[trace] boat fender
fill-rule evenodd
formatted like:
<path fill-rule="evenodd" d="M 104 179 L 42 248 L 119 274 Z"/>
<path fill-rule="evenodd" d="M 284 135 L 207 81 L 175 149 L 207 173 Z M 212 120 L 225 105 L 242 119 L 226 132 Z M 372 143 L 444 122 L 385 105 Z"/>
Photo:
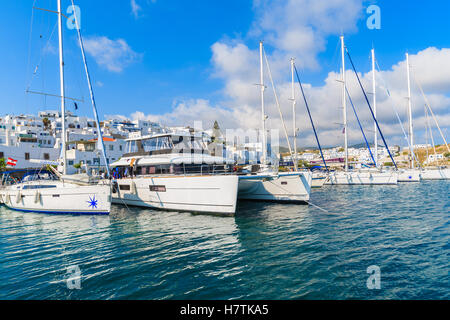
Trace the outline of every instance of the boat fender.
<path fill-rule="evenodd" d="M 5 203 L 10 203 L 11 201 L 10 194 L 7 194 L 6 197 L 5 201 L 6 199 Z"/>
<path fill-rule="evenodd" d="M 131 184 L 131 192 L 132 194 L 136 194 L 136 185 L 134 181 L 132 181 Z"/>
<path fill-rule="evenodd" d="M 40 202 L 41 198 L 41 195 L 39 191 L 36 191 L 35 197 L 35 201 L 34 201 L 36 204 Z"/>
<path fill-rule="evenodd" d="M 22 199 L 22 195 L 20 191 L 20 189 L 17 194 L 16 201 L 17 205 Z"/>

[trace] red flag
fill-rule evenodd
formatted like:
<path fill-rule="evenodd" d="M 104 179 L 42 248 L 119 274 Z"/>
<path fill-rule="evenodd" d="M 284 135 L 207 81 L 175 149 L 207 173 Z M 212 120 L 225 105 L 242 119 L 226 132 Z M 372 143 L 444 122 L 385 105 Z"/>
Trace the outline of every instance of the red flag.
<path fill-rule="evenodd" d="M 17 164 L 17 160 L 10 158 L 8 158 L 7 165 L 10 166 L 16 166 Z"/>

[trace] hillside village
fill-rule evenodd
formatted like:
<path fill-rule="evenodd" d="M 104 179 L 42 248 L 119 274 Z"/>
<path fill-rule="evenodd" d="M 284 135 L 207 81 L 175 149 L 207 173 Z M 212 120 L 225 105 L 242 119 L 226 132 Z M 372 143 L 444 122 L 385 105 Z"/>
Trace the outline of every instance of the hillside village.
<path fill-rule="evenodd" d="M 31 169 L 41 167 L 44 162 L 58 161 L 61 153 L 61 113 L 57 111 L 42 111 L 35 115 L 7 115 L 0 118 L 0 156 L 2 169 Z M 79 116 L 67 111 L 66 117 L 67 135 L 67 153 L 68 173 L 74 173 L 83 167 L 104 167 L 105 163 L 101 156 L 97 143 L 97 128 L 94 120 L 87 117 Z M 100 123 L 108 162 L 112 163 L 120 159 L 126 152 L 126 139 L 138 135 L 150 135 L 185 130 L 192 132 L 193 128 L 185 127 L 163 127 L 157 123 L 145 120 L 135 120 L 109 119 Z M 242 143 L 234 141 L 225 142 L 224 135 L 217 122 L 209 129 L 202 132 L 209 150 L 214 154 L 214 144 L 224 145 L 222 155 L 235 159 L 237 163 L 242 165 L 257 162 L 261 154 L 261 143 L 255 142 Z M 414 149 L 422 166 L 448 164 L 450 160 L 450 155 L 446 146 L 416 145 Z M 316 166 L 321 166 L 323 162 L 319 150 L 311 149 L 298 150 L 297 158 L 301 166 L 309 167 Z M 349 155 L 351 163 L 357 168 L 372 163 L 370 151 L 364 147 L 349 148 Z M 344 161 L 344 151 L 342 147 L 335 147 L 323 151 L 328 166 L 341 168 Z M 409 149 L 393 146 L 389 149 L 395 157 L 396 163 L 401 167 L 408 165 L 409 157 Z M 292 159 L 286 148 L 280 147 L 279 154 L 275 148 L 271 157 L 277 157 L 281 165 L 292 165 Z M 389 166 L 393 164 L 385 148 L 379 147 L 379 154 L 382 165 Z M 18 162 L 13 166 L 6 166 L 8 157 Z"/>

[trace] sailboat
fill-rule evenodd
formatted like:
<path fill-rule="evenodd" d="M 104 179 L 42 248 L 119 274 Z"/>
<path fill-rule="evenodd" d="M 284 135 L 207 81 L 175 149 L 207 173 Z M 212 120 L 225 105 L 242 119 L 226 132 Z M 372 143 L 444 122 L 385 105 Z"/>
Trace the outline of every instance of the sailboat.
<path fill-rule="evenodd" d="M 298 130 L 296 126 L 296 102 L 294 84 L 294 72 L 297 77 L 297 81 L 299 85 L 303 98 L 304 102 L 310 121 L 311 125 L 318 147 L 324 165 L 325 171 L 319 171 L 311 172 L 311 188 L 320 188 L 325 185 L 325 184 L 329 178 L 328 175 L 329 170 L 327 165 L 317 133 L 308 103 L 299 74 L 295 65 L 295 62 L 293 58 L 291 58 L 291 91 L 292 97 L 291 97 L 293 113 L 293 126 L 294 148 L 295 152 L 294 163 L 294 169 L 298 171 L 297 146 L 297 136 Z"/>
<path fill-rule="evenodd" d="M 347 93 L 345 69 L 345 57 L 344 50 L 345 52 L 344 36 L 340 36 L 341 44 L 341 52 L 342 66 L 341 73 L 342 91 L 343 123 L 345 162 L 344 172 L 340 171 L 330 172 L 329 179 L 325 184 L 336 185 L 395 185 L 398 181 L 398 174 L 394 171 L 381 171 L 377 169 L 359 171 L 349 170 L 348 143 L 347 116 Z M 376 121 L 375 113 L 374 115 L 375 126 L 379 131 L 379 127 Z"/>
<path fill-rule="evenodd" d="M 4 187 L 1 192 L 4 203 L 8 208 L 18 211 L 57 214 L 109 214 L 111 206 L 111 188 L 107 181 L 100 184 L 98 180 L 84 174 L 74 175 L 67 175 L 66 145 L 65 102 L 66 98 L 65 93 L 64 61 L 63 48 L 62 19 L 61 0 L 57 0 L 59 47 L 60 98 L 61 102 L 62 131 L 61 135 L 62 145 L 62 157 L 60 165 L 62 173 L 48 165 L 51 172 L 39 173 L 26 177 L 19 183 L 12 183 Z M 84 48 L 78 23 L 75 16 L 78 34 L 90 90 L 98 130 L 99 141 L 103 141 L 91 85 L 84 53 Z"/>
<path fill-rule="evenodd" d="M 410 54 L 406 53 L 407 80 L 408 88 L 408 94 L 407 98 L 408 102 L 408 135 L 407 140 L 409 137 L 409 141 L 410 155 L 409 153 L 410 164 L 409 169 L 402 169 L 398 170 L 398 182 L 420 182 L 421 178 L 420 174 L 420 170 L 416 169 L 415 166 L 414 140 L 413 133 L 412 110 L 411 94 L 410 75 L 409 55 Z M 374 63 L 373 68 L 375 71 Z"/>
<path fill-rule="evenodd" d="M 424 179 L 429 180 L 439 180 L 450 179 L 450 169 L 439 167 L 433 170 L 432 170 L 428 168 L 422 170 L 421 175 L 423 175 Z M 432 146 L 434 151 L 435 159 L 437 159 L 437 154 L 432 131 L 429 121 L 429 111 L 427 105 L 425 105 L 426 125 L 426 133 L 431 139 Z M 427 162 L 429 158 L 428 149 L 427 147 L 427 149 Z M 446 145 L 448 150 L 449 148 L 446 142 Z M 427 146 L 428 144 L 428 139 L 427 141 Z M 439 130 L 440 132 L 440 127 Z"/>
<path fill-rule="evenodd" d="M 420 175 L 423 180 L 446 180 L 450 179 L 450 168 L 446 167 L 439 166 L 435 168 L 422 168 Z M 422 87 L 416 78 L 414 78 L 416 83 L 419 88 L 422 95 L 425 101 L 425 105 L 426 115 L 428 119 L 428 112 L 430 113 L 441 136 L 442 140 L 443 140 L 448 152 L 450 153 L 450 148 L 436 118 Z M 430 135 L 432 139 L 432 144 L 435 151 L 435 146 L 431 128 L 428 123 L 429 131 Z"/>
<path fill-rule="evenodd" d="M 408 90 L 408 129 L 409 161 L 409 169 L 399 171 L 399 181 L 404 182 L 426 180 L 441 180 L 450 179 L 450 169 L 443 167 L 431 168 L 417 167 L 415 162 L 420 166 L 419 162 L 414 151 L 414 140 L 413 121 L 412 112 L 411 89 L 411 79 L 410 72 L 411 66 L 409 62 L 409 54 L 406 53 L 407 82 Z M 416 78 L 416 83 L 420 90 L 425 101 L 425 112 L 427 120 L 427 132 L 430 131 L 433 147 L 434 147 L 434 142 L 428 120 L 428 109 L 432 116 L 449 152 L 450 150 L 446 141 L 445 137 L 442 132 L 425 95 L 422 88 Z"/>
<path fill-rule="evenodd" d="M 267 148 L 266 115 L 265 111 L 264 96 L 265 86 L 264 81 L 263 44 L 261 40 L 259 48 L 260 50 L 260 74 L 261 114 L 262 136 L 262 156 L 261 163 L 257 169 L 251 174 L 239 175 L 239 180 L 238 199 L 245 200 L 270 201 L 285 203 L 293 202 L 296 203 L 307 203 L 310 197 L 312 178 L 310 172 L 297 171 L 297 165 L 294 172 L 278 172 L 274 165 L 268 161 Z M 290 152 L 295 164 L 296 159 L 292 151 Z M 290 143 L 285 129 L 287 142 L 290 149 Z M 284 126 L 283 117 L 279 108 L 281 118 Z M 274 85 L 272 81 L 272 86 L 276 97 Z M 268 69 L 270 77 L 270 69 Z M 267 57 L 266 62 L 268 67 Z M 278 100 L 276 96 L 277 104 Z"/>

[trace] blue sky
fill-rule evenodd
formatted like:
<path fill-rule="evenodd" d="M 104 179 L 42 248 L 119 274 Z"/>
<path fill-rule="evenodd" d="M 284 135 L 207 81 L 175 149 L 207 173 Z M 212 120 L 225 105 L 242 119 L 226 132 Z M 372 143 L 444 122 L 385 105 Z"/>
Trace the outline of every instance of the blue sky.
<path fill-rule="evenodd" d="M 212 98 L 220 87 L 219 81 L 210 78 L 211 45 L 224 35 L 245 32 L 251 22 L 251 2 L 246 3 L 238 0 L 214 3 L 206 0 L 195 1 L 191 3 L 184 1 L 158 1 L 154 3 L 142 1 L 143 10 L 136 20 L 131 10 L 130 1 L 120 1 L 76 1 L 82 10 L 82 30 L 85 36 L 105 36 L 111 39 L 124 39 L 134 51 L 142 55 L 142 59 L 132 64 L 120 73 L 110 72 L 98 66 L 90 56 L 89 62 L 93 79 L 103 83 L 103 87 L 96 87 L 96 93 L 99 106 L 105 113 L 120 113 L 124 110 L 142 109 L 145 105 L 145 111 L 159 113 L 171 107 L 173 98 L 198 97 Z M 11 112 L 11 106 L 17 112 L 33 112 L 34 105 L 26 109 L 24 92 L 27 84 L 27 72 L 29 28 L 31 21 L 31 10 L 33 1 L 8 1 L 0 14 L 0 39 L 5 45 L 0 63 L 3 76 L 0 79 L 0 84 L 6 94 L 1 95 L 1 113 Z M 50 17 L 55 24 L 56 18 L 50 13 L 35 11 L 33 31 L 34 40 L 39 37 L 38 31 L 48 27 L 48 22 L 40 22 Z M 74 52 L 75 32 L 65 29 L 65 43 L 67 52 L 65 57 Z M 56 9 L 56 1 L 37 0 L 35 6 Z M 57 56 L 53 55 L 44 58 L 49 64 L 57 62 Z M 34 62 L 40 57 L 39 52 L 33 51 Z M 38 50 L 38 41 L 34 41 L 32 49 Z M 82 61 L 79 53 L 75 52 L 74 58 Z M 68 84 L 72 75 L 67 71 Z M 57 46 L 55 33 L 52 43 Z M 53 91 L 59 89 L 55 85 Z M 57 81 L 58 74 L 54 74 Z"/>
<path fill-rule="evenodd" d="M 449 1 L 379 1 L 337 0 L 338 5 L 329 5 L 330 1 L 290 0 L 289 18 L 283 15 L 287 1 L 243 0 L 216 1 L 148 0 L 93 1 L 79 0 L 74 2 L 81 7 L 82 32 L 87 42 L 89 63 L 100 114 L 150 118 L 170 124 L 186 124 L 193 119 L 204 119 L 206 113 L 213 113 L 204 120 L 211 122 L 215 116 L 227 126 L 242 126 L 242 118 L 254 116 L 258 92 L 250 86 L 237 88 L 236 83 L 252 84 L 253 79 L 229 69 L 232 62 L 223 59 L 241 59 L 230 54 L 233 47 L 248 50 L 250 62 L 242 61 L 242 74 L 248 66 L 258 62 L 256 53 L 259 39 L 265 40 L 268 56 L 273 63 L 277 82 L 281 88 L 289 80 L 287 55 L 295 56 L 301 69 L 303 80 L 311 85 L 311 92 L 325 90 L 330 71 L 339 72 L 339 53 L 336 48 L 340 31 L 344 30 L 347 44 L 360 71 L 364 73 L 370 71 L 370 48 L 375 45 L 379 66 L 387 72 L 403 61 L 406 50 L 414 55 L 431 47 L 450 48 L 448 12 L 450 5 Z M 56 33 L 50 40 L 50 49 L 42 53 L 42 46 L 47 40 L 56 21 L 55 14 L 34 10 L 33 30 L 29 49 L 31 15 L 33 3 L 40 8 L 56 9 L 56 0 L 5 1 L 0 12 L 0 40 L 3 45 L 0 62 L 0 114 L 13 113 L 35 113 L 39 110 L 58 108 L 58 101 L 24 94 L 37 63 L 42 59 L 39 70 L 32 83 L 31 89 L 58 92 L 57 56 L 53 50 L 57 45 Z M 87 100 L 80 107 L 79 114 L 91 116 L 91 112 L 75 32 L 64 28 L 67 81 L 67 95 Z M 365 9 L 373 3 L 381 7 L 381 30 L 369 30 L 366 26 L 367 13 Z M 447 91 L 439 89 L 436 93 L 437 113 L 443 127 L 448 127 Z M 291 30 L 299 30 L 298 43 L 302 42 L 310 27 L 312 45 L 283 45 L 280 39 Z M 394 138 L 399 131 L 393 121 L 386 120 L 388 134 Z M 314 9 L 313 2 L 330 6 L 328 10 Z M 338 18 L 328 17 L 322 25 L 312 20 L 336 14 Z M 325 121 L 318 127 L 340 129 L 332 123 Z M 424 87 L 433 95 L 433 87 L 424 80 Z M 181 109 L 188 114 L 184 117 L 173 114 Z M 246 73 L 253 73 L 256 78 L 259 70 L 249 68 Z M 317 106 L 316 118 L 321 118 L 321 106 Z M 63 8 L 68 8 L 70 1 L 63 1 Z M 311 100 L 320 103 L 321 99 L 311 96 Z M 399 83 L 391 83 L 392 87 L 402 87 Z M 418 119 L 420 131 L 423 120 Z M 324 140 L 333 135 L 325 133 Z M 287 70 L 282 68 L 285 60 Z M 336 111 L 340 104 L 336 100 Z M 394 141 L 402 141 L 398 136 Z M 391 115 L 386 112 L 386 119 Z"/>

